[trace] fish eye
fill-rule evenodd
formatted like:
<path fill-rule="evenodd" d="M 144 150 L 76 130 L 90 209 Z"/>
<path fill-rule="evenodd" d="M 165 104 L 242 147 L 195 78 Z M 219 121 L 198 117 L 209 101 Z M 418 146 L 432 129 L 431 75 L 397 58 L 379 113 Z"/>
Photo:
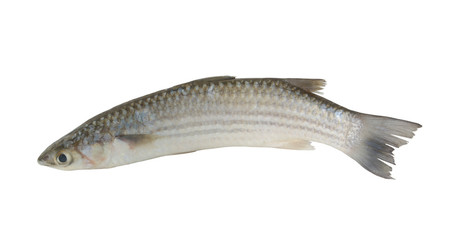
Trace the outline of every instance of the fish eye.
<path fill-rule="evenodd" d="M 58 157 L 58 161 L 62 163 L 64 163 L 68 160 L 67 159 L 66 155 L 61 153 Z"/>
<path fill-rule="evenodd" d="M 61 152 L 57 154 L 56 160 L 57 164 L 61 165 L 65 165 L 70 163 L 71 159 L 70 155 L 63 152 Z"/>

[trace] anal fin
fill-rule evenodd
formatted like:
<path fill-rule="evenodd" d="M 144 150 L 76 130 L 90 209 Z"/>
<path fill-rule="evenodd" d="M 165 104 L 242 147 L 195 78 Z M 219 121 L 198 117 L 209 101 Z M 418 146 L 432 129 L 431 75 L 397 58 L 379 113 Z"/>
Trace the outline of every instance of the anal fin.
<path fill-rule="evenodd" d="M 310 141 L 302 139 L 289 139 L 291 140 L 286 140 L 275 142 L 271 144 L 267 145 L 270 147 L 286 149 L 297 150 L 314 150 L 314 147 L 312 146 Z"/>

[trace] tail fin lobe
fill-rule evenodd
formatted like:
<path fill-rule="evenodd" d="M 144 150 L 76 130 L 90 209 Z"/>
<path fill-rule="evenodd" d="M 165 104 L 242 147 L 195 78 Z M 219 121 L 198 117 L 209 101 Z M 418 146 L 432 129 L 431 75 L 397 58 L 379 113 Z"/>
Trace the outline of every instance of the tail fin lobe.
<path fill-rule="evenodd" d="M 355 160 L 366 169 L 376 175 L 384 178 L 391 179 L 391 172 L 392 168 L 386 163 L 394 164 L 393 150 L 407 143 L 407 140 L 400 137 L 408 138 L 412 138 L 416 130 L 422 126 L 420 124 L 403 120 L 393 118 L 363 114 L 359 114 L 363 124 L 360 132 L 360 136 L 352 148 L 344 152 Z"/>

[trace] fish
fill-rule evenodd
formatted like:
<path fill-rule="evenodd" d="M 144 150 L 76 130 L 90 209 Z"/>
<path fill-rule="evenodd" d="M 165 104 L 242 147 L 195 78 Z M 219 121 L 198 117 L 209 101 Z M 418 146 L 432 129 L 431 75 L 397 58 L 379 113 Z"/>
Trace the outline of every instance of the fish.
<path fill-rule="evenodd" d="M 300 150 L 313 150 L 312 142 L 328 145 L 346 154 L 370 172 L 382 178 L 391 179 L 391 166 L 395 164 L 393 150 L 407 143 L 421 125 L 417 123 L 389 117 L 366 114 L 347 109 L 321 96 L 321 90 L 325 87 L 326 81 L 322 79 L 292 78 L 238 78 L 230 76 L 220 76 L 195 80 L 131 100 L 101 113 L 87 121 L 50 145 L 38 158 L 38 164 L 62 170 L 95 169 L 110 168 L 168 155 L 194 152 L 200 150 L 224 147 L 265 147 Z"/>

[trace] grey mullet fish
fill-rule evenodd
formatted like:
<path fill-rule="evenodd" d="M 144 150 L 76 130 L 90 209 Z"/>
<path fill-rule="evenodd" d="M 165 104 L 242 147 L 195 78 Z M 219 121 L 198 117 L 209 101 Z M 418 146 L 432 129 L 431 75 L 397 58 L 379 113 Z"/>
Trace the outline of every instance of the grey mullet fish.
<path fill-rule="evenodd" d="M 408 142 L 402 138 L 411 138 L 420 124 L 398 119 L 360 113 L 344 108 L 314 93 L 325 87 L 325 81 L 320 79 L 268 78 L 242 79 L 226 76 L 196 80 L 132 100 L 115 107 L 92 118 L 49 146 L 37 159 L 40 164 L 64 170 L 108 168 L 128 164 L 162 156 L 213 148 L 234 146 L 269 147 L 288 149 L 314 149 L 311 145 L 312 141 L 329 145 L 343 152 L 355 160 L 366 169 L 376 175 L 385 178 L 391 178 L 391 168 L 388 164 L 394 164 L 393 150 Z"/>

